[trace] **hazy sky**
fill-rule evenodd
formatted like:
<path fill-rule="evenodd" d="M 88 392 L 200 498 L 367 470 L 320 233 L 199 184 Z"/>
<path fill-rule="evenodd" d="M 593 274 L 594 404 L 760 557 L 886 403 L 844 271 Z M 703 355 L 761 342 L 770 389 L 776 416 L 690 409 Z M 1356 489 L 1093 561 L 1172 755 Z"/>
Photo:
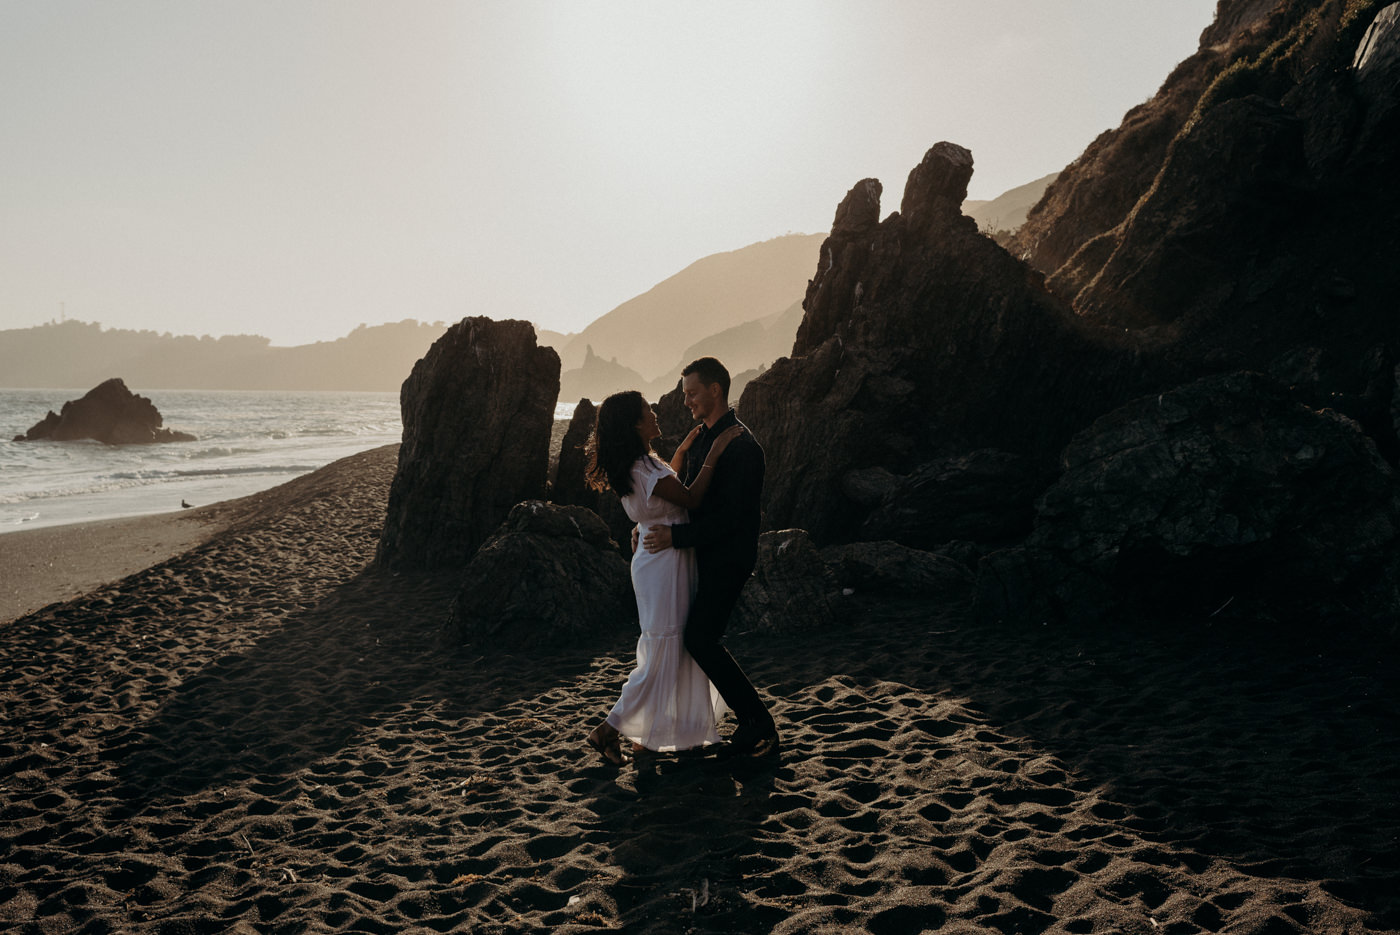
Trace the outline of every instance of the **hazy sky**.
<path fill-rule="evenodd" d="M 262 333 L 279 345 L 334 339 L 362 322 L 455 320 L 468 315 L 526 319 L 571 332 L 701 257 L 790 232 L 825 232 L 844 192 L 864 176 L 883 180 L 885 213 L 897 209 L 906 175 L 931 144 L 945 139 L 971 148 L 977 165 L 969 197 L 988 198 L 1063 167 L 1130 108 L 1151 96 L 1213 18 L 1215 0 L 746 0 L 738 3 L 287 0 L 0 0 L 0 329 L 33 325 L 60 316 L 174 333 Z"/>

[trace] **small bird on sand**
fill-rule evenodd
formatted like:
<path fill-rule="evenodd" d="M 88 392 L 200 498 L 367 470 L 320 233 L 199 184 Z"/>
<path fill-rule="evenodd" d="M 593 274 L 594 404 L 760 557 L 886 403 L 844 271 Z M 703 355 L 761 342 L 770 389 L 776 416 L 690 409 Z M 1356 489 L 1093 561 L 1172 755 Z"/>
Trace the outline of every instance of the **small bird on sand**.
<path fill-rule="evenodd" d="M 190 508 L 193 506 L 186 501 L 182 499 L 181 504 L 182 508 Z"/>

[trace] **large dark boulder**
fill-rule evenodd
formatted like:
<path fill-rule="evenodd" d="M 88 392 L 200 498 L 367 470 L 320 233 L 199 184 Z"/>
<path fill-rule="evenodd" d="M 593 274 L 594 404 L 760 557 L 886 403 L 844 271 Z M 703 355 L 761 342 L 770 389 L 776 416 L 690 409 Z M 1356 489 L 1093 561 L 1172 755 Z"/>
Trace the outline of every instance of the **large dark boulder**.
<path fill-rule="evenodd" d="M 391 488 L 386 519 L 375 561 L 393 570 L 429 570 L 462 567 L 502 521 L 515 503 L 541 496 L 545 487 L 554 410 L 559 386 L 559 359 L 553 348 L 536 346 L 534 326 L 522 321 L 495 321 L 481 317 L 464 319 L 448 330 L 415 365 L 400 394 L 404 431 L 397 472 Z"/>
<path fill-rule="evenodd" d="M 461 588 L 452 606 L 447 627 L 451 640 L 467 643 L 483 651 L 516 651 L 543 652 L 599 641 L 635 628 L 636 610 L 628 563 L 621 557 L 603 522 L 589 509 L 528 500 L 513 507 L 506 520 L 468 563 Z"/>
<path fill-rule="evenodd" d="M 854 186 L 840 205 L 803 303 L 805 313 L 792 353 L 748 384 L 740 402 L 740 415 L 764 443 L 768 461 L 765 507 L 769 527 L 803 526 L 819 544 L 853 539 L 878 504 L 857 488 L 873 468 L 900 475 L 915 467 L 991 447 L 1025 459 L 1037 472 L 1052 464 L 1072 433 L 1099 415 L 1153 385 L 1136 355 L 1113 334 L 1085 324 L 1045 289 L 1041 276 L 977 231 L 976 223 L 959 212 L 973 168 L 971 153 L 951 143 L 938 143 L 911 173 L 900 211 L 879 222 L 880 183 L 869 178 Z"/>
<path fill-rule="evenodd" d="M 59 414 L 49 411 L 44 419 L 34 425 L 25 434 L 14 436 L 14 442 L 40 440 L 63 441 L 91 439 L 110 444 L 141 444 L 194 441 L 196 436 L 162 427 L 164 419 L 149 398 L 132 393 L 121 378 L 113 378 L 103 382 L 79 399 L 64 403 Z"/>
<path fill-rule="evenodd" d="M 879 496 L 878 504 L 862 525 L 858 537 L 868 541 L 891 540 L 919 549 L 931 549 L 955 540 L 990 543 L 1019 539 L 1031 531 L 1035 499 L 1045 486 L 1025 457 L 993 449 L 981 449 L 919 466 L 903 478 L 889 473 L 885 488 L 871 493 Z M 860 497 L 855 489 L 863 480 L 868 486 L 876 476 L 849 474 L 844 481 L 847 496 Z"/>
<path fill-rule="evenodd" d="M 1315 625 L 1321 621 L 1369 622 L 1389 631 L 1400 616 L 1400 484 L 1394 471 L 1355 422 L 1331 410 L 1312 410 L 1294 401 L 1283 387 L 1261 374 L 1242 372 L 1203 379 L 1171 391 L 1133 401 L 1097 421 L 1066 447 L 1063 474 L 1040 500 L 1035 530 L 1022 548 L 986 557 L 978 579 L 978 608 L 981 616 L 1030 618 L 1176 615 L 1203 619 L 1228 609 L 1229 615 Z"/>
<path fill-rule="evenodd" d="M 948 556 L 920 550 L 889 541 L 871 541 L 832 546 L 821 550 L 822 559 L 844 593 L 856 595 L 896 595 L 940 598 L 947 601 L 962 602 L 971 594 L 975 576 L 967 565 Z"/>
<path fill-rule="evenodd" d="M 733 614 L 735 629 L 760 632 L 791 632 L 819 630 L 836 622 L 841 594 L 835 578 L 805 530 L 785 529 L 762 533 L 758 542 L 758 558 L 753 575 L 745 585 Z"/>

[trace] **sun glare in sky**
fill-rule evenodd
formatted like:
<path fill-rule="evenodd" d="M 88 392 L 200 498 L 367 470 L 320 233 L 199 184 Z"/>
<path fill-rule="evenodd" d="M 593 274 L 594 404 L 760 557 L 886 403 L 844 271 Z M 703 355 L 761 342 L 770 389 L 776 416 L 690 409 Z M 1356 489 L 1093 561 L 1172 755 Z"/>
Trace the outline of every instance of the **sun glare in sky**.
<path fill-rule="evenodd" d="M 0 2 L 0 256 L 0 329 L 34 325 L 60 316 L 174 333 L 262 333 L 281 345 L 333 339 L 365 321 L 452 320 L 479 313 L 571 332 L 702 257 L 790 232 L 825 232 L 843 193 L 865 176 L 884 181 L 886 213 L 897 208 L 905 176 L 934 142 L 949 140 L 971 148 L 977 163 L 970 196 L 987 199 L 1061 168 L 1156 89 L 1213 18 L 1214 0 L 1073 0 L 1049 5 L 1031 0 L 709 3 L 426 2 L 391 6 L 366 0 L 51 2 Z"/>

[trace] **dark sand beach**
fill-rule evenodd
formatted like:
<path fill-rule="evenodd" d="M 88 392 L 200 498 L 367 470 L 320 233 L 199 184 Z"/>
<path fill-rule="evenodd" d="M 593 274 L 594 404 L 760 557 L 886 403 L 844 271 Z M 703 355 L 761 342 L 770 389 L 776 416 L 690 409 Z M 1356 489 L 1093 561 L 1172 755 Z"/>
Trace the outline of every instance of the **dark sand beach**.
<path fill-rule="evenodd" d="M 105 584 L 113 582 L 179 554 L 208 540 L 223 528 L 222 520 L 237 511 L 232 505 L 220 504 L 185 511 L 11 532 L 0 537 L 0 626 L 52 603 L 77 597 Z"/>
<path fill-rule="evenodd" d="M 1187 624 L 1172 632 L 1129 626 L 1092 629 L 974 627 L 962 606 L 869 600 L 849 624 L 828 633 L 732 637 L 731 647 L 774 707 L 786 744 L 776 762 L 733 762 L 699 755 L 647 756 L 618 772 L 582 747 L 583 732 L 610 706 L 631 665 L 632 640 L 609 637 L 590 649 L 529 658 L 442 647 L 437 630 L 457 585 L 450 577 L 389 576 L 369 569 L 395 464 L 392 446 L 355 456 L 265 493 L 229 503 L 150 552 L 128 547 L 128 576 L 0 626 L 0 929 L 16 932 L 763 932 L 1352 933 L 1400 930 L 1400 708 L 1392 650 L 1334 633 L 1305 639 Z M 11 560 L 5 586 L 42 599 L 44 582 Z"/>

